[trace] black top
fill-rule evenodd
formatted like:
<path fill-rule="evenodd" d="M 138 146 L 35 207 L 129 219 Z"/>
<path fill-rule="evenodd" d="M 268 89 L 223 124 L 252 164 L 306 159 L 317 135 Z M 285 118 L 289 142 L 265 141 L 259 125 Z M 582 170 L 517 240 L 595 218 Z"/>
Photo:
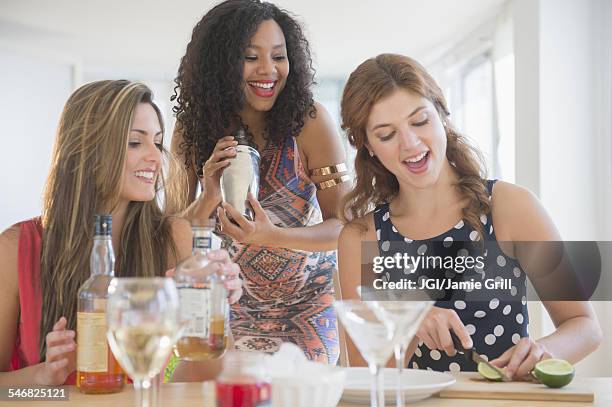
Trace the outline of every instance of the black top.
<path fill-rule="evenodd" d="M 492 216 L 483 214 L 480 218 L 486 232 L 485 241 L 486 246 L 482 249 L 484 268 L 475 268 L 462 272 L 461 279 L 468 280 L 483 281 L 487 279 L 510 279 L 511 285 L 504 297 L 496 295 L 496 291 L 480 290 L 478 300 L 470 300 L 465 291 L 458 295 L 447 296 L 442 300 L 436 301 L 435 306 L 455 310 L 470 334 L 475 347 L 488 361 L 498 357 L 506 350 L 518 342 L 520 338 L 528 336 L 527 330 L 528 318 L 526 296 L 526 275 L 517 260 L 504 255 L 497 242 L 492 221 Z M 421 255 L 435 251 L 440 247 L 447 251 L 451 251 L 453 256 L 462 256 L 461 250 L 466 250 L 466 242 L 473 246 L 478 237 L 478 232 L 462 219 L 453 228 L 438 236 L 423 240 L 413 240 L 400 234 L 390 219 L 389 203 L 378 205 L 373 213 L 380 256 L 393 256 L 397 253 L 416 252 Z M 421 340 L 409 364 L 413 368 L 441 371 L 474 371 L 477 367 L 475 363 L 467 360 L 460 354 L 450 357 L 443 351 L 429 349 Z M 495 180 L 488 180 L 487 186 L 490 199 Z M 418 279 L 420 271 L 416 270 L 414 278 Z"/>

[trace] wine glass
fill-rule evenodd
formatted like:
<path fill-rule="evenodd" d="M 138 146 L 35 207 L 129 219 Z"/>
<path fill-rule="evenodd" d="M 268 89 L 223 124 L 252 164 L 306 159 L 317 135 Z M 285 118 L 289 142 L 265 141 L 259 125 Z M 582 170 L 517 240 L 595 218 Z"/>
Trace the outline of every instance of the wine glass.
<path fill-rule="evenodd" d="M 152 392 L 152 380 L 160 372 L 170 355 L 183 326 L 180 320 L 178 292 L 172 278 L 114 278 L 108 287 L 107 314 L 108 331 L 107 336 L 111 350 L 123 368 L 133 380 L 136 393 L 136 407 L 151 407 L 157 404 L 156 396 Z"/>
<path fill-rule="evenodd" d="M 372 375 L 370 403 L 370 407 L 384 407 L 385 403 L 382 370 L 393 350 L 394 327 L 392 323 L 385 323 L 366 301 L 355 300 L 334 301 L 334 307 L 340 320 L 357 348 L 368 364 Z"/>

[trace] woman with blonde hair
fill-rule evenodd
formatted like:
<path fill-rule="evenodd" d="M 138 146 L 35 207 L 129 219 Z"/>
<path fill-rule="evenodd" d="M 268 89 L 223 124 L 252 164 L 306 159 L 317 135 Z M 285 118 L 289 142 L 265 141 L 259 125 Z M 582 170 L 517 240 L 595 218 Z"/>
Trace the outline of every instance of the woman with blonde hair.
<path fill-rule="evenodd" d="M 452 126 L 444 96 L 433 78 L 415 60 L 400 55 L 382 54 L 362 62 L 350 76 L 342 97 L 342 125 L 352 146 L 357 149 L 355 164 L 356 184 L 344 201 L 343 210 L 345 225 L 339 239 L 339 265 L 342 293 L 345 298 L 357 297 L 356 287 L 361 284 L 361 256 L 354 253 L 363 242 L 376 242 L 379 255 L 387 257 L 414 251 L 415 255 L 435 254 L 440 248 L 455 257 L 466 257 L 466 247 L 478 247 L 474 242 L 485 244 L 483 267 L 474 267 L 470 270 L 448 270 L 448 279 L 463 272 L 464 279 L 510 281 L 512 285 L 505 297 L 498 297 L 494 290 L 480 292 L 478 301 L 446 300 L 437 301 L 420 326 L 411 347 L 411 367 L 444 371 L 475 370 L 476 365 L 456 353 L 451 334 L 455 333 L 464 348 L 474 347 L 512 378 L 524 378 L 542 358 L 556 357 L 576 362 L 594 350 L 601 341 L 601 331 L 589 301 L 542 301 L 556 326 L 555 332 L 536 341 L 527 334 L 526 277 L 534 278 L 524 266 L 529 259 L 516 243 L 524 241 L 559 241 L 560 237 L 553 223 L 536 197 L 524 188 L 505 182 L 486 179 L 478 151 Z M 363 363 L 352 344 L 349 348 L 351 364 Z"/>
<path fill-rule="evenodd" d="M 95 213 L 112 213 L 112 242 L 116 256 L 115 277 L 151 277 L 164 275 L 165 271 L 190 254 L 191 244 L 191 230 L 187 221 L 178 218 L 166 216 L 159 207 L 156 193 L 164 187 L 162 168 L 164 132 L 161 113 L 153 101 L 152 91 L 144 85 L 123 80 L 91 82 L 76 90 L 69 98 L 62 112 L 52 155 L 51 168 L 45 187 L 42 216 L 11 226 L 0 235 L 0 277 L 4 283 L 0 306 L 0 383 L 54 385 L 74 382 L 77 291 L 90 275 L 89 260 L 93 242 L 93 222 Z M 234 297 L 240 295 L 240 281 L 236 279 L 239 270 L 222 251 L 211 254 L 225 261 L 226 270 L 232 277 L 228 287 L 234 290 Z"/>

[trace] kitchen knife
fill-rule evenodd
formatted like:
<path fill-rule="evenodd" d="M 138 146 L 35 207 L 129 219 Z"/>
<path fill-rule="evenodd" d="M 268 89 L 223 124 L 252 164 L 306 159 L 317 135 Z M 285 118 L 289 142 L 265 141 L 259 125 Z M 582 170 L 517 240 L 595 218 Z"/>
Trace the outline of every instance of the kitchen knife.
<path fill-rule="evenodd" d="M 450 331 L 451 336 L 454 346 L 458 353 L 462 354 L 467 358 L 465 359 L 475 362 L 478 366 L 478 363 L 482 362 L 488 366 L 493 370 L 500 374 L 502 381 L 508 381 L 510 380 L 507 376 L 503 370 L 489 363 L 486 359 L 482 357 L 480 353 L 473 347 L 469 349 L 464 348 L 460 340 L 453 331 Z"/>

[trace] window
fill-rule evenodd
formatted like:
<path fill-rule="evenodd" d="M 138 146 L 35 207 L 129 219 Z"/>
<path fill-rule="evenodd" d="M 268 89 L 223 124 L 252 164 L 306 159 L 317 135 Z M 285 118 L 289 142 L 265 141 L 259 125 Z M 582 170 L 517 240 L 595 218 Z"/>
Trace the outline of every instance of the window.
<path fill-rule="evenodd" d="M 452 121 L 459 130 L 463 134 L 482 152 L 486 161 L 488 177 L 503 179 L 510 182 L 514 182 L 514 61 L 513 54 L 509 54 L 497 61 L 493 61 L 488 51 L 471 59 L 448 75 L 448 84 L 446 91 Z"/>
<path fill-rule="evenodd" d="M 455 80 L 451 82 L 449 102 L 452 123 L 482 152 L 485 158 L 489 176 L 496 176 L 496 159 L 493 132 L 493 94 L 492 65 L 490 56 L 486 53 L 473 58 L 462 67 L 456 71 Z"/>

